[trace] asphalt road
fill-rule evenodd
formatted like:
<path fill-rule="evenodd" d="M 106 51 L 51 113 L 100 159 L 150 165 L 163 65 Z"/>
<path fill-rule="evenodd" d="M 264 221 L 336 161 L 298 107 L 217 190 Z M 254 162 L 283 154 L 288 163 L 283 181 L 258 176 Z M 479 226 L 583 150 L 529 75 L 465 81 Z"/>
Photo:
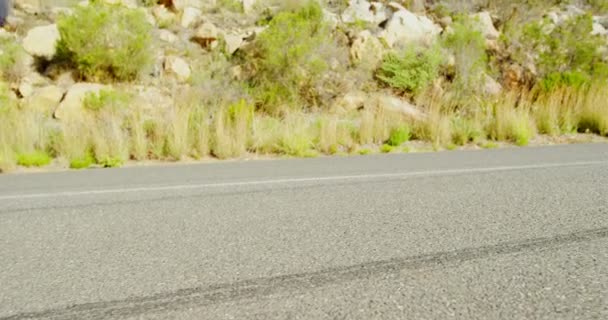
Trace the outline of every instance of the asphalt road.
<path fill-rule="evenodd" d="M 608 144 L 341 158 L 240 162 L 35 174 L 0 175 L 0 319 L 500 319 L 608 319 Z"/>

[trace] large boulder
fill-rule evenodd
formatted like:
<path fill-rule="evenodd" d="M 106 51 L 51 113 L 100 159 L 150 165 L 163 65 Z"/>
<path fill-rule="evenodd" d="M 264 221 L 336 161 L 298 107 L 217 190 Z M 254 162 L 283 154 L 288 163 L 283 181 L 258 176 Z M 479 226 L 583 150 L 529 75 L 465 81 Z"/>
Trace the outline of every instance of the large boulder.
<path fill-rule="evenodd" d="M 386 6 L 381 3 L 377 2 L 370 2 L 366 0 L 350 0 L 349 5 L 343 13 L 341 17 L 343 22 L 348 23 L 353 23 L 358 21 L 362 21 L 374 24 L 379 24 L 388 19 L 390 14 L 390 10 Z"/>
<path fill-rule="evenodd" d="M 60 34 L 56 24 L 52 24 L 50 25 L 35 27 L 28 31 L 27 35 L 23 40 L 23 47 L 30 55 L 50 59 L 56 54 L 56 45 L 60 38 Z"/>
<path fill-rule="evenodd" d="M 198 23 L 200 22 L 202 16 L 202 12 L 200 9 L 193 7 L 186 7 L 183 12 L 182 14 L 181 21 L 181 26 L 184 28 L 188 28 L 192 27 Z"/>
<path fill-rule="evenodd" d="M 69 121 L 76 118 L 76 119 L 81 115 L 83 102 L 88 93 L 92 93 L 96 94 L 103 90 L 108 88 L 106 85 L 94 83 L 76 83 L 68 89 L 63 99 L 54 112 L 54 117 L 61 120 Z"/>
<path fill-rule="evenodd" d="M 497 39 L 500 35 L 499 31 L 495 27 L 493 23 L 492 18 L 489 12 L 481 12 L 473 15 L 472 17 L 476 23 L 478 29 L 486 39 L 493 40 Z"/>
<path fill-rule="evenodd" d="M 418 44 L 427 44 L 432 43 L 441 32 L 443 30 L 439 26 L 433 23 L 430 19 L 425 16 L 419 16 L 405 9 L 401 9 L 393 14 L 393 15 L 388 21 L 384 30 L 379 34 L 380 38 L 384 40 L 388 46 L 392 47 L 401 45 Z"/>
<path fill-rule="evenodd" d="M 367 66 L 371 69 L 375 69 L 376 67 L 382 59 L 384 54 L 384 47 L 379 39 L 372 35 L 371 31 L 365 30 L 357 35 L 351 46 L 350 53 L 352 61 L 363 66 Z"/>
<path fill-rule="evenodd" d="M 62 88 L 53 85 L 49 85 L 44 87 L 38 88 L 33 91 L 31 95 L 24 100 L 24 104 L 26 107 L 36 111 L 42 114 L 52 114 L 59 104 L 65 92 Z"/>
<path fill-rule="evenodd" d="M 170 73 L 175 75 L 178 80 L 182 82 L 185 82 L 190 79 L 191 73 L 191 69 L 188 63 L 183 59 L 179 57 L 175 56 L 170 56 L 165 58 L 164 66 L 166 71 Z"/>

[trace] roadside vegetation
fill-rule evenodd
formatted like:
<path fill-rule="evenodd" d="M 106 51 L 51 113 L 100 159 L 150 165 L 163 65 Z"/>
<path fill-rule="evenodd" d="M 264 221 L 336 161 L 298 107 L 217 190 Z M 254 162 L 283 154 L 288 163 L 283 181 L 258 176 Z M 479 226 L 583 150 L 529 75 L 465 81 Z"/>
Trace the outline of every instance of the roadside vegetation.
<path fill-rule="evenodd" d="M 500 38 L 489 43 L 459 1 L 447 1 L 428 10 L 435 18 L 450 17 L 454 23 L 432 43 L 397 47 L 385 51 L 375 65 L 353 62 L 348 51 L 354 32 L 360 32 L 361 22 L 334 28 L 326 18 L 321 3 L 310 1 L 280 3 L 276 12 L 260 11 L 257 24 L 266 28 L 246 48 L 233 54 L 226 52 L 224 44 L 206 49 L 192 66 L 193 74 L 184 86 L 166 82 L 172 93 L 170 106 L 149 111 L 132 91 L 133 83 L 146 83 L 154 62 L 158 42 L 142 11 L 93 1 L 91 5 L 75 7 L 74 15 L 64 15 L 56 20 L 60 34 L 56 56 L 46 63 L 63 70 L 73 70 L 80 80 L 109 84 L 107 89 L 87 94 L 76 117 L 59 124 L 51 112 L 25 104 L 11 86 L 24 76 L 25 57 L 20 42 L 7 36 L 0 40 L 0 171 L 12 170 L 17 166 L 34 167 L 45 166 L 55 161 L 76 169 L 94 166 L 117 167 L 131 160 L 170 160 L 217 158 L 237 158 L 252 154 L 309 157 L 321 155 L 409 152 L 412 141 L 424 142 L 435 149 L 451 149 L 468 144 L 490 149 L 502 142 L 524 146 L 540 135 L 555 136 L 585 133 L 608 137 L 608 68 L 605 37 L 592 34 L 592 13 L 607 12 L 608 6 L 605 1 L 588 1 L 588 13 L 575 16 L 556 26 L 542 16 L 505 15 L 500 17 Z M 385 93 L 416 106 L 420 115 L 380 106 L 372 94 Z M 368 94 L 360 107 L 336 109 L 342 96 L 354 90 Z M 235 14 L 244 14 L 239 1 L 219 1 L 218 5 Z M 504 84 L 499 92 L 484 89 L 489 79 Z M 500 7 L 502 1 L 482 1 L 487 8 Z M 527 15 L 546 4 L 541 2 L 525 11 Z M 510 75 L 516 71 L 519 76 L 509 83 Z M 154 2 L 143 1 L 146 6 L 155 6 Z M 521 66 L 516 70 L 509 69 L 511 65 Z"/>

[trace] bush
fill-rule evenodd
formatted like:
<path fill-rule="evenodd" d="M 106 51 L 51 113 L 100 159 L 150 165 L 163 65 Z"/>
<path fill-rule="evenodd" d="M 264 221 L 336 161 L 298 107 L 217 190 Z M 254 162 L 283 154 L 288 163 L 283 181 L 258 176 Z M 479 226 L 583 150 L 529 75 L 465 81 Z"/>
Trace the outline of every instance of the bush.
<path fill-rule="evenodd" d="M 401 91 L 415 94 L 419 93 L 426 88 L 438 77 L 442 59 L 438 49 L 410 49 L 404 51 L 401 55 L 390 53 L 386 55 L 381 65 L 377 75 L 378 79 L 391 87 Z"/>
<path fill-rule="evenodd" d="M 21 154 L 17 155 L 17 164 L 27 167 L 41 167 L 47 165 L 51 162 L 51 157 L 47 153 L 40 151 L 34 151 L 36 152 Z"/>
<path fill-rule="evenodd" d="M 387 142 L 386 143 L 390 146 L 395 146 L 393 147 L 399 146 L 406 142 L 410 140 L 411 136 L 411 131 L 409 127 L 407 126 L 401 126 L 391 130 L 390 136 Z"/>
<path fill-rule="evenodd" d="M 467 16 L 457 16 L 452 26 L 453 32 L 447 33 L 442 40 L 443 46 L 455 57 L 455 68 L 453 71 L 453 81 L 456 89 L 465 95 L 469 95 L 478 92 L 488 66 L 488 56 L 486 52 L 486 48 L 485 39 L 483 35 L 475 25 L 475 21 Z"/>
<path fill-rule="evenodd" d="M 589 82 L 593 79 L 604 79 L 608 77 L 608 66 L 603 60 L 602 53 L 598 50 L 604 43 L 603 37 L 591 35 L 593 20 L 591 14 L 587 14 L 574 17 L 557 26 L 552 25 L 551 21 L 545 20 L 529 24 L 523 28 L 523 50 L 530 52 L 539 52 L 535 60 L 540 78 L 539 87 L 543 90 L 551 90 L 561 86 L 571 86 L 578 87 Z"/>
<path fill-rule="evenodd" d="M 245 57 L 247 70 L 251 73 L 249 78 L 258 107 L 271 113 L 280 113 L 282 106 L 293 106 L 305 104 L 315 104 L 318 93 L 316 90 L 324 72 L 327 68 L 329 58 L 325 49 L 331 45 L 332 39 L 328 28 L 324 21 L 322 7 L 315 1 L 309 1 L 305 4 L 299 6 L 295 9 L 281 12 L 272 18 L 267 28 L 256 40 L 252 49 Z"/>
<path fill-rule="evenodd" d="M 12 38 L 8 38 L 0 37 L 0 79 L 4 79 L 12 82 L 16 82 L 23 76 L 26 71 L 26 58 L 27 56 L 23 48 Z"/>
<path fill-rule="evenodd" d="M 67 61 L 75 67 L 85 79 L 94 81 L 123 80 L 132 80 L 148 67 L 152 60 L 151 37 L 152 27 L 146 20 L 144 13 L 139 10 L 126 8 L 122 6 L 105 4 L 101 1 L 95 1 L 86 6 L 77 6 L 73 14 L 61 17 L 58 22 L 61 39 L 58 44 L 58 59 Z"/>

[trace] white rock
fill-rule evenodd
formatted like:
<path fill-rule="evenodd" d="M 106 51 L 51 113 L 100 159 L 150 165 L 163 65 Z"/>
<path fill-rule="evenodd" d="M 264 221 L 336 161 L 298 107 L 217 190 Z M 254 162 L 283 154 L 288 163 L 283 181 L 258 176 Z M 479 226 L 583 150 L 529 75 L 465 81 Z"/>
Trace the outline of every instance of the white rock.
<path fill-rule="evenodd" d="M 62 88 L 53 85 L 49 85 L 41 88 L 35 89 L 30 96 L 25 99 L 24 105 L 28 108 L 35 110 L 39 112 L 47 114 L 51 114 L 57 107 L 63 96 L 65 92 Z"/>
<path fill-rule="evenodd" d="M 81 114 L 83 101 L 88 93 L 97 93 L 109 87 L 102 84 L 94 83 L 76 83 L 68 89 L 64 98 L 54 111 L 54 117 L 61 120 L 69 121 L 76 118 Z"/>
<path fill-rule="evenodd" d="M 219 33 L 217 28 L 213 23 L 207 22 L 198 27 L 195 33 L 195 37 L 197 38 L 204 39 L 212 39 L 214 40 L 218 38 Z"/>
<path fill-rule="evenodd" d="M 257 2 L 257 0 L 241 0 L 242 2 L 242 4 L 243 10 L 245 14 L 249 14 L 253 12 L 256 4 Z"/>
<path fill-rule="evenodd" d="M 498 39 L 500 34 L 493 24 L 491 16 L 489 12 L 482 12 L 475 14 L 471 17 L 477 22 L 477 26 L 482 34 L 486 39 Z"/>
<path fill-rule="evenodd" d="M 433 42 L 436 37 L 440 34 L 441 28 L 426 17 L 416 15 L 406 10 L 402 10 L 395 12 L 388 22 L 384 30 L 380 33 L 380 37 L 391 47 L 398 45 L 406 45 L 414 43 L 423 44 Z"/>
<path fill-rule="evenodd" d="M 594 35 L 599 35 L 604 36 L 608 35 L 608 31 L 602 24 L 598 23 L 593 23 L 593 28 L 591 34 Z"/>
<path fill-rule="evenodd" d="M 178 39 L 178 37 L 172 32 L 168 30 L 162 29 L 161 28 L 158 32 L 159 39 L 166 42 L 171 43 L 175 43 Z"/>
<path fill-rule="evenodd" d="M 378 64 L 382 59 L 384 54 L 384 47 L 379 39 L 372 35 L 370 31 L 364 30 L 357 35 L 351 46 L 350 52 L 351 58 L 354 62 L 370 68 L 371 69 L 375 69 Z"/>
<path fill-rule="evenodd" d="M 426 116 L 421 110 L 412 104 L 407 101 L 397 97 L 390 95 L 379 95 L 375 98 L 378 107 L 384 110 L 395 112 L 397 112 L 415 119 L 424 119 Z"/>
<path fill-rule="evenodd" d="M 486 75 L 488 74 L 484 75 L 484 84 L 482 90 L 483 93 L 487 95 L 496 95 L 502 92 L 502 87 L 498 82 L 488 75 Z"/>
<path fill-rule="evenodd" d="M 56 24 L 51 24 L 51 25 L 36 27 L 28 31 L 27 35 L 23 40 L 23 47 L 30 55 L 50 59 L 55 55 L 57 42 L 60 38 L 60 34 Z"/>
<path fill-rule="evenodd" d="M 191 70 L 189 64 L 183 59 L 179 57 L 175 56 L 170 56 L 165 59 L 164 67 L 167 71 L 177 76 L 178 80 L 184 82 L 190 79 L 191 74 Z"/>
<path fill-rule="evenodd" d="M 378 24 L 388 19 L 390 12 L 386 6 L 381 3 L 377 2 L 370 2 L 366 0 L 350 0 L 349 5 L 346 10 L 342 14 L 342 21 L 346 23 L 352 23 L 358 21 L 363 21 L 375 24 Z"/>
<path fill-rule="evenodd" d="M 238 35 L 230 34 L 224 34 L 223 37 L 225 42 L 225 46 L 226 52 L 230 55 L 231 55 L 235 52 L 241 47 L 244 42 L 242 36 Z"/>
<path fill-rule="evenodd" d="M 192 7 L 188 7 L 186 8 L 185 8 L 182 14 L 181 21 L 181 26 L 185 28 L 189 28 L 191 27 L 200 21 L 202 15 L 202 11 L 200 9 Z"/>
<path fill-rule="evenodd" d="M 172 24 L 175 20 L 176 22 L 176 16 L 173 12 L 169 11 L 166 7 L 162 6 L 155 6 L 152 10 L 152 14 L 157 22 L 158 25 L 167 25 Z"/>

